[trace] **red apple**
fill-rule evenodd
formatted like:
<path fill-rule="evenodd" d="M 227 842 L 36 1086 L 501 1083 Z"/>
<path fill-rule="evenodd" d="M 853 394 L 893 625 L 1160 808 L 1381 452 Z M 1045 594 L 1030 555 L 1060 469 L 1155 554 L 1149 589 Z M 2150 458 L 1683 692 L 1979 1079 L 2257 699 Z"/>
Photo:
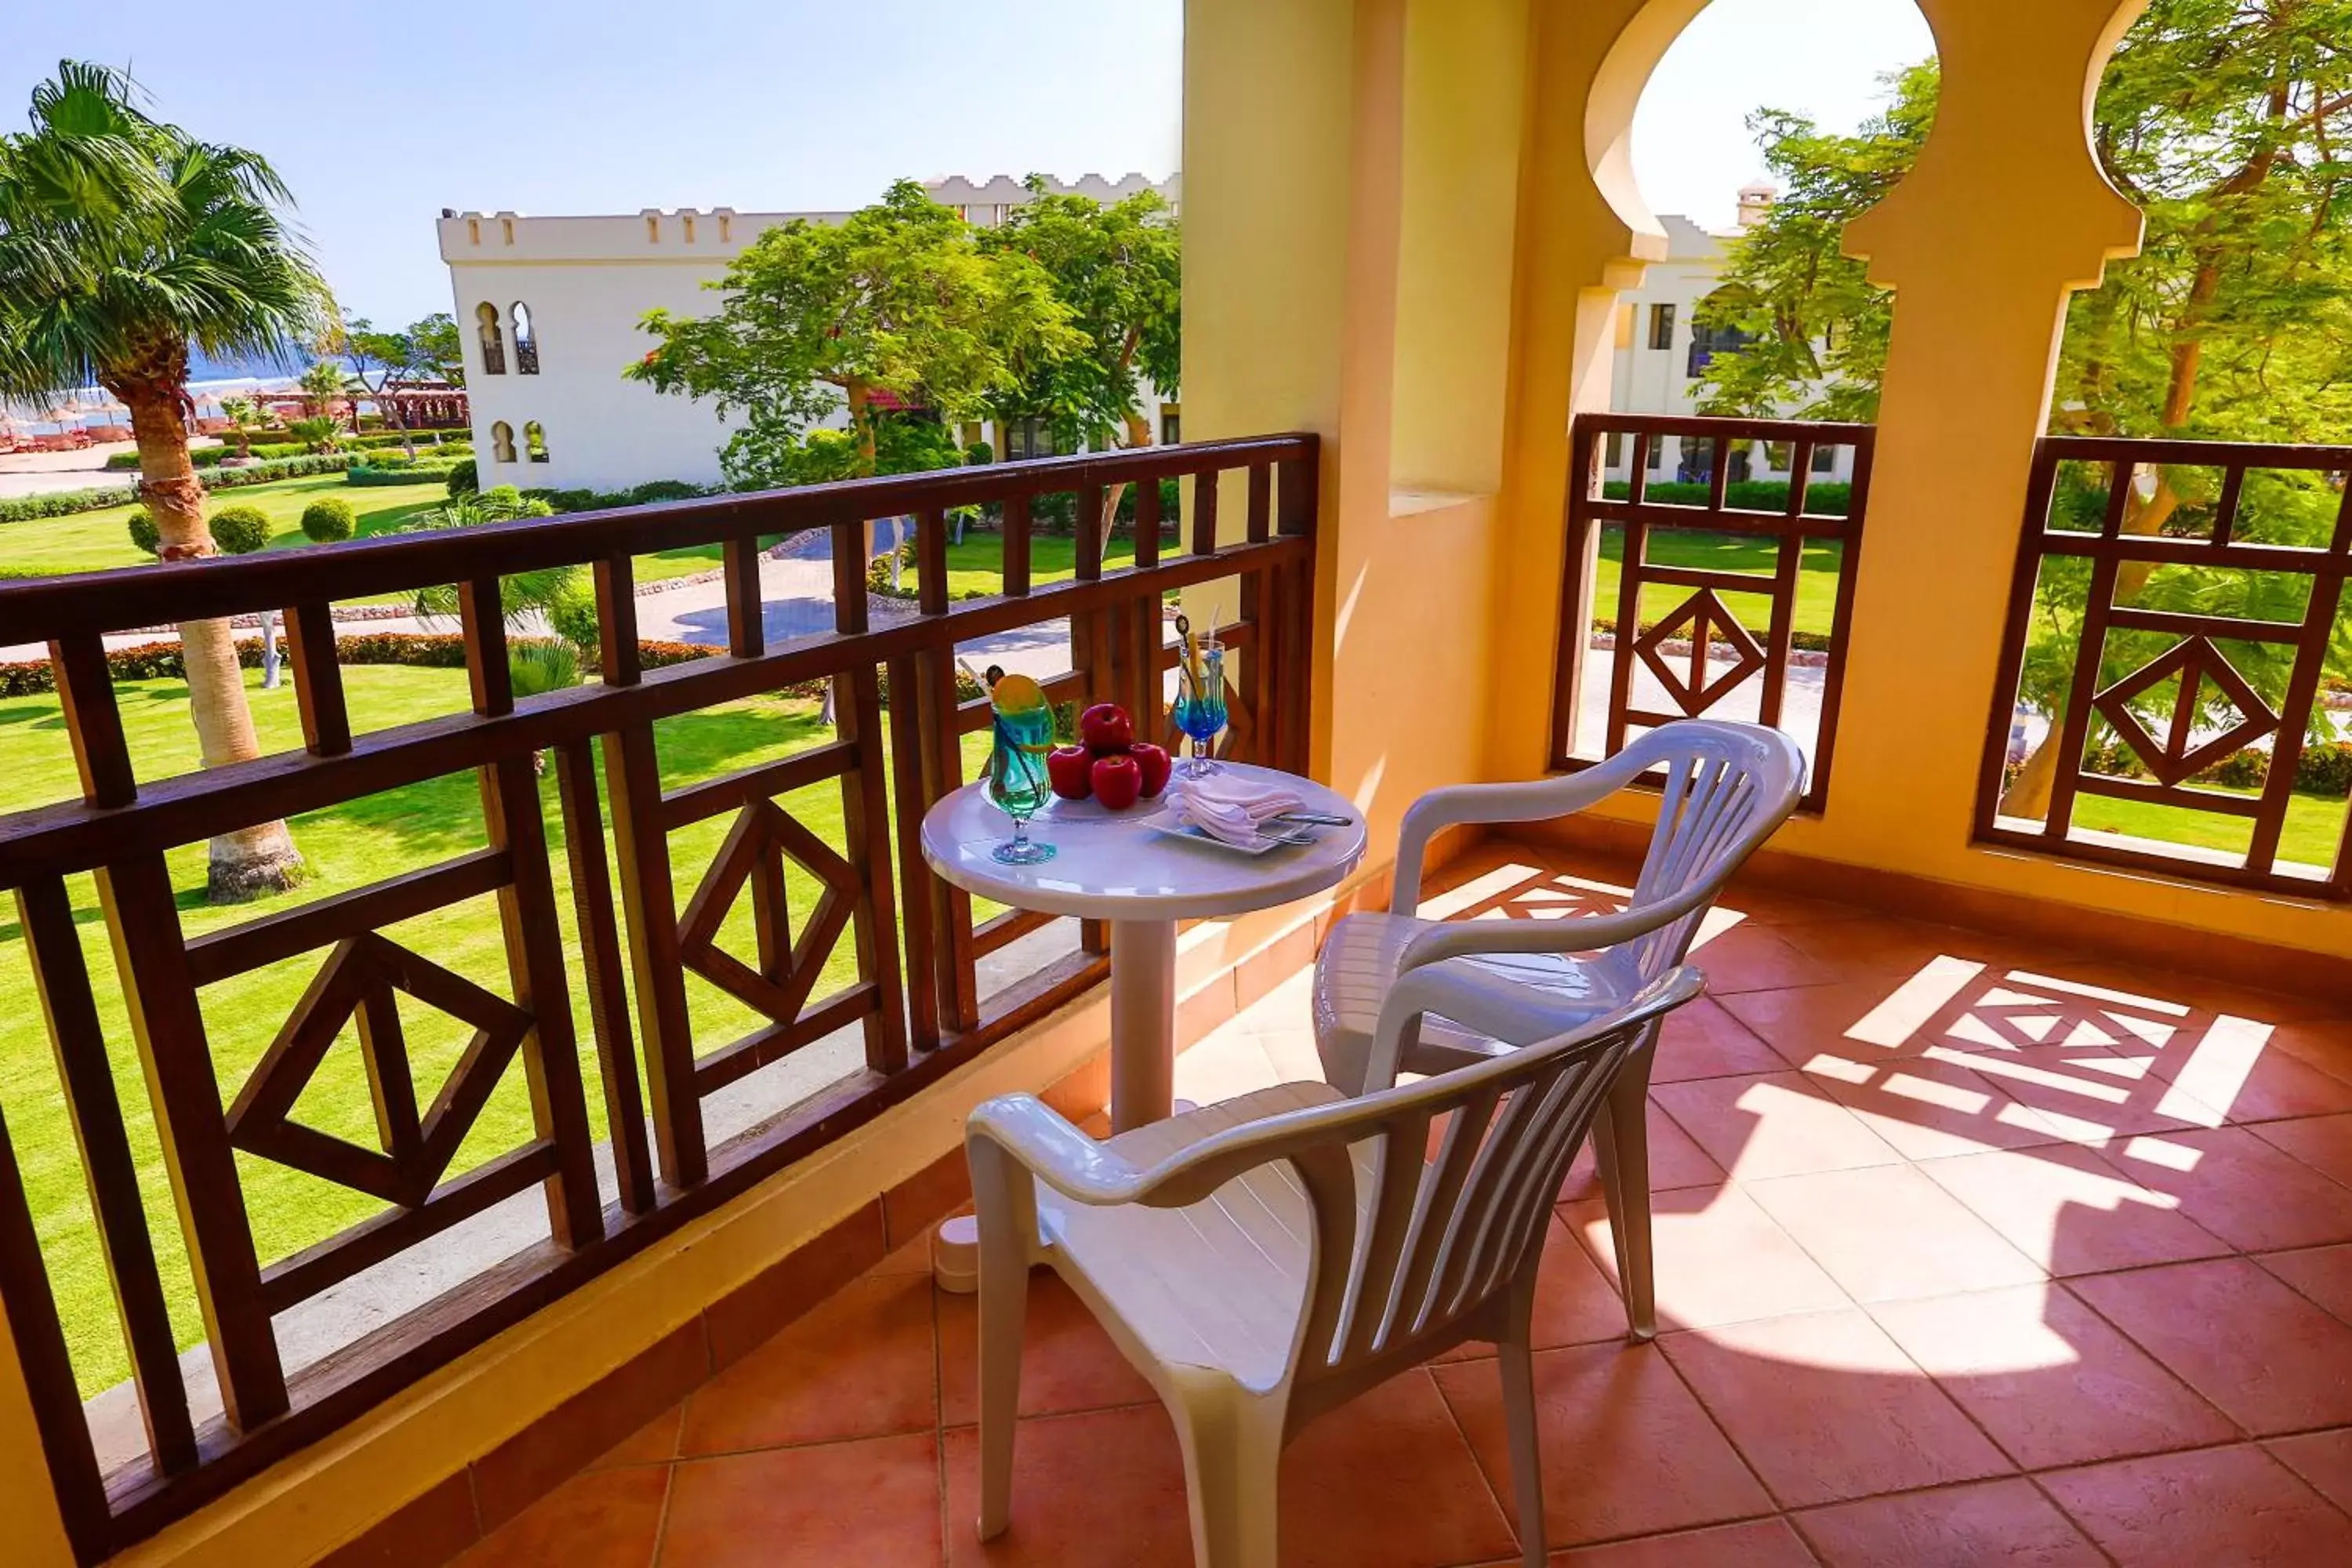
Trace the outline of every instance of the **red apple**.
<path fill-rule="evenodd" d="M 1090 777 L 1094 795 L 1107 810 L 1123 811 L 1134 805 L 1141 794 L 1142 774 L 1140 767 L 1130 754 L 1097 757 L 1092 763 Z"/>
<path fill-rule="evenodd" d="M 1136 742 L 1128 752 L 1137 763 L 1141 774 L 1141 795 L 1147 798 L 1158 797 L 1171 777 L 1172 763 L 1169 753 L 1160 746 L 1148 742 Z"/>
<path fill-rule="evenodd" d="M 1068 745 L 1056 748 L 1047 754 L 1046 764 L 1051 788 L 1057 796 L 1073 801 L 1087 799 L 1090 793 L 1089 774 L 1093 760 L 1092 754 L 1085 746 Z"/>
<path fill-rule="evenodd" d="M 1084 710 L 1078 721 L 1079 741 L 1097 757 L 1125 753 L 1134 742 L 1133 725 L 1129 713 L 1116 703 L 1097 703 Z"/>

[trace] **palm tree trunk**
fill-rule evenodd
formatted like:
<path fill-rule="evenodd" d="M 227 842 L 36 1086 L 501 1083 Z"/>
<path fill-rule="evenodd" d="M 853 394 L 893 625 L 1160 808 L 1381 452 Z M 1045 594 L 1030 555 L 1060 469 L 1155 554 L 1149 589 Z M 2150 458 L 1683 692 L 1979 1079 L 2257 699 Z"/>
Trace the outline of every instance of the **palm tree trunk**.
<path fill-rule="evenodd" d="M 157 526 L 162 561 L 198 560 L 215 552 L 203 509 L 205 491 L 191 462 L 174 388 L 154 383 L 128 383 L 114 388 L 130 410 L 142 472 L 140 493 Z M 183 623 L 179 628 L 191 710 L 205 767 L 216 767 L 261 755 L 247 702 L 229 620 L 210 619 Z M 303 862 L 283 821 L 273 821 L 212 839 L 206 896 L 215 903 L 236 901 L 290 888 L 299 879 Z"/>

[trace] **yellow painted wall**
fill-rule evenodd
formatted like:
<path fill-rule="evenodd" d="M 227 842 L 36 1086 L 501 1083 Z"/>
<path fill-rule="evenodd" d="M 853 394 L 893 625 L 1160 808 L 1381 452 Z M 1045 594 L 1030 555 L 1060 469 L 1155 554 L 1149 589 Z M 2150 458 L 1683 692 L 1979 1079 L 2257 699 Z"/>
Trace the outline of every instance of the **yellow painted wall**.
<path fill-rule="evenodd" d="M 2085 133 L 2100 67 L 2143 0 L 1921 0 L 1944 68 L 1943 106 L 1918 167 L 1879 208 L 1850 226 L 1846 245 L 1895 296 L 1895 313 L 1831 798 L 1825 816 L 1790 823 L 1779 844 L 1804 855 L 2327 952 L 2352 948 L 2352 910 L 1972 846 L 1974 796 L 2033 439 L 2042 431 L 2067 294 L 2097 282 L 2104 261 L 2137 248 L 2139 216 L 2100 175 Z M 1538 5 L 1521 214 L 1510 437 L 1494 598 L 1495 646 L 1486 769 L 1495 777 L 1540 773 L 1559 612 L 1570 414 L 1608 405 L 1608 309 L 1646 254 L 1651 218 L 1632 187 L 1622 148 L 1642 81 L 1704 0 L 1556 0 Z M 1639 817 L 1649 805 L 1636 796 L 1611 808 Z"/>

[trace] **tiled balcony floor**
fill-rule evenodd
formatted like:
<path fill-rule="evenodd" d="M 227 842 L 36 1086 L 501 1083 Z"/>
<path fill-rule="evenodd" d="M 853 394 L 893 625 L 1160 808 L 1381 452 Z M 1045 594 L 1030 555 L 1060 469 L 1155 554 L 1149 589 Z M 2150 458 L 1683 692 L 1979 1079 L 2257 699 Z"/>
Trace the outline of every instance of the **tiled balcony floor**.
<path fill-rule="evenodd" d="M 1582 1163 L 1562 1194 L 1544 1272 L 1537 1373 L 1555 1564 L 2324 1564 L 2352 1557 L 2352 1021 L 2297 1002 L 1814 902 L 1734 898 L 1697 952 L 1713 991 L 1672 1022 L 1662 1043 L 1652 1113 L 1661 1338 L 1629 1346 L 1611 1281 L 1605 1216 Z M 1164 1414 L 1070 1296 L 1046 1279 L 1033 1294 L 1013 1531 L 986 1550 L 974 1539 L 974 1306 L 932 1291 L 911 1247 L 806 1316 L 477 1548 L 470 1563 L 1187 1565 L 1191 1561 L 1178 1454 Z M 1350 1568 L 1435 1568 L 1516 1560 L 1498 1389 L 1492 1367 L 1471 1356 L 1414 1371 L 1307 1430 L 1282 1468 L 1283 1563 Z M 1316 1069 L 1300 979 L 1228 1023 L 1181 1058 L 1179 1092 L 1203 1100 Z M 1585 907 L 1598 896 L 1578 881 L 1493 853 L 1449 904 L 1522 916 Z"/>

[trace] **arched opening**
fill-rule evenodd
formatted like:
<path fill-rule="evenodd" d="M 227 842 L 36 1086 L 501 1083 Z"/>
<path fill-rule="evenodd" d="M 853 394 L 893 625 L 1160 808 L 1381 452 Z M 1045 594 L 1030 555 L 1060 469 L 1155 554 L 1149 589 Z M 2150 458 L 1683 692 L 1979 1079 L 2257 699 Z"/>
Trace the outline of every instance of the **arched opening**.
<path fill-rule="evenodd" d="M 524 427 L 525 454 L 529 461 L 535 463 L 544 463 L 551 460 L 543 427 L 538 421 L 529 421 Z"/>
<path fill-rule="evenodd" d="M 475 312 L 484 374 L 502 374 L 506 373 L 506 359 L 503 336 L 497 308 L 488 301 L 478 303 Z"/>
<path fill-rule="evenodd" d="M 2108 182 L 2144 214 L 2139 254 L 2108 263 L 2101 285 L 2073 296 L 2057 356 L 2049 427 L 2025 521 L 2031 551 L 2011 589 L 2026 631 L 2000 675 L 2010 719 L 1999 784 L 1986 803 L 1993 836 L 2022 832 L 2063 852 L 2210 864 L 2292 888 L 2326 879 L 2344 858 L 2352 777 L 2352 711 L 2329 694 L 2352 688 L 2352 608 L 2340 585 L 2352 549 L 2340 530 L 2352 471 L 2320 448 L 2352 442 L 2352 403 L 2342 392 L 2352 365 L 2352 218 L 2345 216 L 2342 148 L 2352 142 L 2352 54 L 2313 45 L 2309 20 L 2292 5 L 2253 5 L 2225 14 L 2185 0 L 2152 0 L 2106 60 L 2092 109 L 2092 142 Z"/>
<path fill-rule="evenodd" d="M 540 374 L 540 355 L 532 315 L 527 304 L 519 300 L 511 306 L 509 314 L 513 324 L 516 374 L 530 375 Z"/>
<path fill-rule="evenodd" d="M 517 460 L 512 426 L 508 422 L 499 421 L 491 426 L 491 438 L 494 462 L 510 465 Z"/>
<path fill-rule="evenodd" d="M 1554 715 L 1557 763 L 1597 760 L 1663 720 L 1694 715 L 1772 723 L 1794 735 L 1816 764 L 1808 800 L 1826 801 L 1824 713 L 1835 715 L 1848 535 L 1859 531 L 1864 500 L 1852 488 L 1871 439 L 1894 303 L 1841 248 L 1846 226 L 1885 197 L 1909 171 L 1927 140 L 1939 94 L 1934 37 L 1914 0 L 1837 0 L 1801 9 L 1782 0 L 1655 0 L 1618 42 L 1585 126 L 1588 165 L 1644 258 L 1636 280 L 1620 288 L 1605 347 L 1608 414 L 1583 414 L 1594 469 L 1574 487 L 1594 502 L 1581 614 L 1562 635 L 1564 702 Z M 1639 529 L 1606 508 L 1631 501 L 1644 509 Z"/>

